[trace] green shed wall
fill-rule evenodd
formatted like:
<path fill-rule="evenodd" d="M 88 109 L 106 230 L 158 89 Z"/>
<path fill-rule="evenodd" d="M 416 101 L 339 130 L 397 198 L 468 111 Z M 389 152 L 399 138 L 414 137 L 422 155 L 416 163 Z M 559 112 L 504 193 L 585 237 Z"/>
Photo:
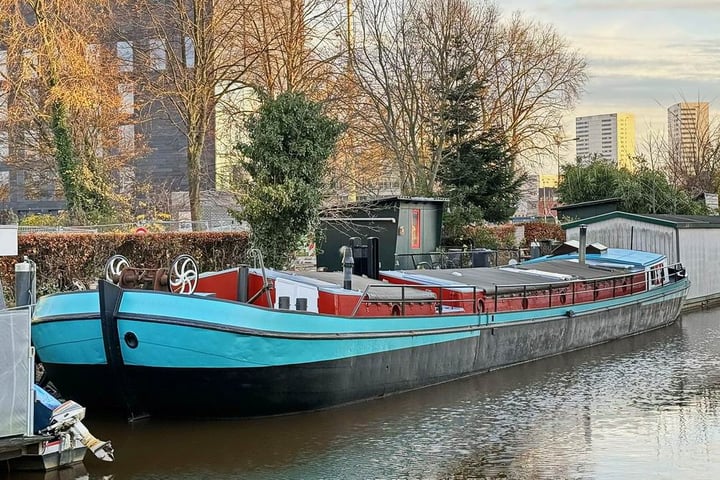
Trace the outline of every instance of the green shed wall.
<path fill-rule="evenodd" d="M 444 202 L 436 200 L 417 200 L 396 198 L 380 201 L 370 208 L 357 208 L 345 221 L 327 220 L 321 222 L 317 258 L 317 266 L 332 271 L 342 271 L 341 247 L 349 244 L 350 237 L 360 237 L 362 244 L 367 244 L 367 237 L 379 237 L 379 257 L 381 269 L 413 268 L 410 257 L 400 257 L 396 258 L 395 254 L 422 253 L 435 251 L 439 246 Z M 411 244 L 412 212 L 415 208 L 420 211 L 420 247 L 413 249 Z M 381 220 L 366 220 L 371 216 Z"/>

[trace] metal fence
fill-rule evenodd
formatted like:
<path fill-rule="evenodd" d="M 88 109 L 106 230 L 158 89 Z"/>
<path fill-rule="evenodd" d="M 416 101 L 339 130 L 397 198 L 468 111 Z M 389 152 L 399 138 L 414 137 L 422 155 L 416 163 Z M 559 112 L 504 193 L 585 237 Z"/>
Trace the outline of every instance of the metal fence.
<path fill-rule="evenodd" d="M 246 224 L 227 220 L 212 220 L 208 221 L 158 221 L 134 223 L 125 223 L 85 226 L 18 226 L 18 234 L 35 233 L 101 233 L 124 232 L 140 232 L 144 233 L 165 232 L 211 231 L 215 232 L 230 231 L 245 231 L 249 229 Z"/>
<path fill-rule="evenodd" d="M 435 252 L 415 253 L 396 254 L 396 268 L 425 269 L 445 269 L 475 267 L 489 267 L 506 265 L 512 260 L 519 262 L 529 258 L 527 249 L 521 248 L 475 249 L 467 250 L 450 248 Z"/>

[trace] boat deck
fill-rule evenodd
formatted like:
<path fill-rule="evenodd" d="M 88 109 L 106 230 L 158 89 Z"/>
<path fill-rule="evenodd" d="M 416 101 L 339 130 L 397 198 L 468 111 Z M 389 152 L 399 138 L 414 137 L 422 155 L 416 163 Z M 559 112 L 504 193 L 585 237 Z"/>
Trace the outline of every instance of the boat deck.
<path fill-rule="evenodd" d="M 389 278 L 395 278 L 423 285 L 440 286 L 475 287 L 486 292 L 494 292 L 500 285 L 502 293 L 511 293 L 515 291 L 524 291 L 542 289 L 546 289 L 548 284 L 558 285 L 575 280 L 591 280 L 632 273 L 626 266 L 620 265 L 615 268 L 606 264 L 602 265 L 579 264 L 575 261 L 561 260 L 549 260 L 541 263 L 519 264 L 511 267 L 491 268 L 467 268 L 443 270 L 439 269 L 394 271 L 383 271 L 382 275 Z"/>
<path fill-rule="evenodd" d="M 50 440 L 52 437 L 39 435 L 34 435 L 32 436 L 20 436 L 0 438 L 0 461 L 5 461 L 20 457 L 27 454 L 28 447 L 37 445 L 44 441 Z"/>
<path fill-rule="evenodd" d="M 413 301 L 434 300 L 436 297 L 434 293 L 414 288 L 393 287 L 382 281 L 362 276 L 352 275 L 352 287 L 354 291 L 365 291 L 369 300 L 398 300 L 402 298 L 409 301 Z M 302 282 L 306 279 L 321 281 L 326 284 L 330 284 L 337 289 L 341 289 L 343 284 L 344 277 L 342 272 L 317 272 L 310 271 L 306 272 L 301 272 L 292 277 Z M 323 285 L 317 285 L 322 289 Z M 382 288 L 372 288 L 374 287 L 384 287 Z"/>

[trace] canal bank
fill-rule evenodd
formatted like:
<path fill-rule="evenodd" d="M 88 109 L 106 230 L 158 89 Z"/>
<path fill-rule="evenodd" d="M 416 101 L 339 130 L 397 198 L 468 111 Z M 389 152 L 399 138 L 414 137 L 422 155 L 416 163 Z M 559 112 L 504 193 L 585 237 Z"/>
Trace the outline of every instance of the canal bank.
<path fill-rule="evenodd" d="M 548 479 L 714 479 L 720 467 L 720 337 L 720 309 L 686 313 L 679 322 L 662 329 L 599 346 L 392 397 L 316 413 L 242 421 L 178 422 L 150 420 L 133 424 L 90 418 L 88 426 L 100 436 L 112 438 L 119 455 L 114 464 L 103 464 L 91 458 L 86 461 L 87 472 L 72 478 L 154 480 L 212 480 L 341 479 L 354 480 L 410 478 L 467 480 L 481 478 Z M 43 475 L 12 474 L 11 480 L 41 480 Z"/>

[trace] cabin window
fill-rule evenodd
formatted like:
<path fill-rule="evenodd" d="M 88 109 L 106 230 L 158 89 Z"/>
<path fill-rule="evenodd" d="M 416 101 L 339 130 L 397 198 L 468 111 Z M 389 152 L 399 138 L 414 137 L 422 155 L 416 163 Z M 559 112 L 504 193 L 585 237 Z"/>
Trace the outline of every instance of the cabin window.
<path fill-rule="evenodd" d="M 421 249 L 421 213 L 420 209 L 413 209 L 411 212 L 411 249 Z"/>
<path fill-rule="evenodd" d="M 661 285 L 663 282 L 663 264 L 659 264 L 652 267 L 651 274 L 651 283 L 654 285 Z"/>

